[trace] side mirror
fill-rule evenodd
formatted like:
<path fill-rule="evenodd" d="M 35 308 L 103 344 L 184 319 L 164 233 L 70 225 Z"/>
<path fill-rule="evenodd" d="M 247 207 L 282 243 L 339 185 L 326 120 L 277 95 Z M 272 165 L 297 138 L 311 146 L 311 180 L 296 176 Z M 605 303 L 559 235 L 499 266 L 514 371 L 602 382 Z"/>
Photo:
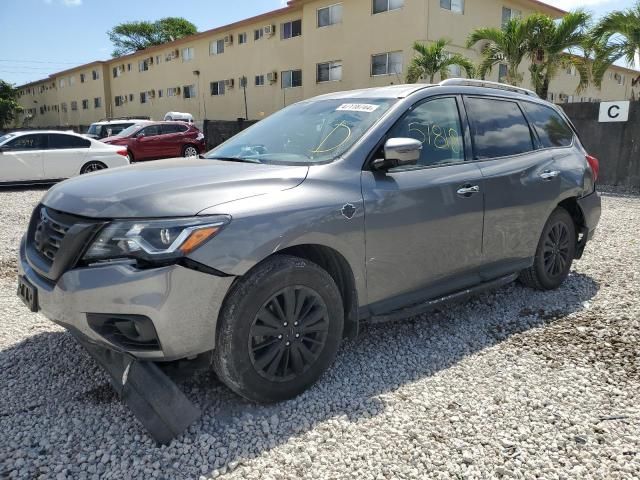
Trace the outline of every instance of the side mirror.
<path fill-rule="evenodd" d="M 416 139 L 399 137 L 397 138 L 391 138 L 386 141 L 384 147 L 384 158 L 373 160 L 373 168 L 377 170 L 387 170 L 393 167 L 414 165 L 418 162 L 422 148 L 422 143 Z"/>
<path fill-rule="evenodd" d="M 136 135 L 136 138 L 141 139 L 145 137 L 145 133 L 143 132 L 141 132 Z"/>

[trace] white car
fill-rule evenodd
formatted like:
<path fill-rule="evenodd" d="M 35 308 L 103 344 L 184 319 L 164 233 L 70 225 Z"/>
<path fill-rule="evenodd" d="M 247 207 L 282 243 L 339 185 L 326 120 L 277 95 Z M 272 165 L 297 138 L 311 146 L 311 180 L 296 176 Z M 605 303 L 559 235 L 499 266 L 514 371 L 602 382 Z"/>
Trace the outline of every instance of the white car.
<path fill-rule="evenodd" d="M 108 145 L 72 132 L 38 130 L 8 133 L 0 137 L 0 184 L 12 184 L 48 182 L 55 181 L 103 169 L 129 165 L 126 148 Z"/>

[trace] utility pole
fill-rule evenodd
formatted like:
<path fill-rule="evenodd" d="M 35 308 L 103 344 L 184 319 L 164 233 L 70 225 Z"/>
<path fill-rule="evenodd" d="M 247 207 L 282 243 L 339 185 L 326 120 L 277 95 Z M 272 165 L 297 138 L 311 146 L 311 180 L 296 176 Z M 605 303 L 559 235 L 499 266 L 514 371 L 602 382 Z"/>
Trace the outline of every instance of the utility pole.
<path fill-rule="evenodd" d="M 240 79 L 240 83 L 244 93 L 245 116 L 245 120 L 248 120 L 248 114 L 247 93 L 246 89 L 247 85 L 247 77 L 243 75 Z"/>

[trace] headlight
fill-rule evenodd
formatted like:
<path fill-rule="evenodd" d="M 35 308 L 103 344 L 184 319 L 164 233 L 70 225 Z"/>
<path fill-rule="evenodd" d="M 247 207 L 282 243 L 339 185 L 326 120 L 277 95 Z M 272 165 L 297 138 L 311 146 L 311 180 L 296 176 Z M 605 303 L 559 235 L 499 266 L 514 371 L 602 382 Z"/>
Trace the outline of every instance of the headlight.
<path fill-rule="evenodd" d="M 210 216 L 206 217 L 148 220 L 115 221 L 106 225 L 98 235 L 83 257 L 83 262 L 94 262 L 124 258 L 130 258 L 152 262 L 175 260 L 188 254 L 216 235 L 231 219 L 227 216 Z"/>

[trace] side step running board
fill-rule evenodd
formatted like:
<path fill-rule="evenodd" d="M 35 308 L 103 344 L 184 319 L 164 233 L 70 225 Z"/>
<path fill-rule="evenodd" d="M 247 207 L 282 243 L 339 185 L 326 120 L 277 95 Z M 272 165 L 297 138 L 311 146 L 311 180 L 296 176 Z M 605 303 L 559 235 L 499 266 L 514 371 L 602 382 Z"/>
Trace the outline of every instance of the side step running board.
<path fill-rule="evenodd" d="M 512 282 L 517 279 L 518 274 L 514 273 L 497 279 L 482 283 L 476 286 L 466 289 L 438 298 L 430 300 L 404 308 L 385 314 L 372 316 L 367 323 L 374 324 L 398 320 L 422 314 L 447 304 L 460 302 L 467 299 L 472 296 L 490 290 L 496 289 Z"/>
<path fill-rule="evenodd" d="M 101 347 L 90 342 L 82 335 L 71 331 L 74 337 L 105 370 L 109 374 L 111 385 L 158 444 L 167 444 L 201 416 L 201 411 L 190 402 L 177 386 L 155 363 L 139 360 L 129 355 Z"/>

